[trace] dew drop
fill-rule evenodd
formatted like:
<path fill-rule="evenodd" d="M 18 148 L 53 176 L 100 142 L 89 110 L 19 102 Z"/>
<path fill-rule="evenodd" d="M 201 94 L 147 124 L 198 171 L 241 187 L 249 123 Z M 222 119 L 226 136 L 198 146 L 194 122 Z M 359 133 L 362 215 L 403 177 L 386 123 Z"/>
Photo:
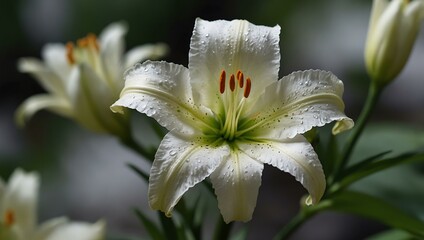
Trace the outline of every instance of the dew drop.
<path fill-rule="evenodd" d="M 175 150 L 170 150 L 169 155 L 171 156 L 175 156 L 177 153 L 177 151 Z M 187 161 L 188 163 L 188 160 Z"/>

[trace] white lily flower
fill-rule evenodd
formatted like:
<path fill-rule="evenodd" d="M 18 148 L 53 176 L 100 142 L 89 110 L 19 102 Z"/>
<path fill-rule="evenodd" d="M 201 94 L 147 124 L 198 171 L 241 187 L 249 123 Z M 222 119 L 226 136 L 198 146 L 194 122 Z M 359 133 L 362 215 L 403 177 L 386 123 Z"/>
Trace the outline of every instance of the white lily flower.
<path fill-rule="evenodd" d="M 365 50 L 365 58 L 367 70 L 372 79 L 383 85 L 387 84 L 397 76 L 403 68 L 408 59 L 416 38 L 419 31 L 420 25 L 424 17 L 424 1 L 420 0 L 411 1 L 409 0 L 393 0 L 389 2 L 389 0 L 374 0 L 371 15 Z"/>
<path fill-rule="evenodd" d="M 15 240 L 72 240 L 76 239 L 81 240 L 101 240 L 105 238 L 105 225 L 104 221 L 99 221 L 95 224 L 91 224 L 82 222 L 71 222 L 63 217 L 51 219 L 37 227 L 37 215 L 36 210 L 38 198 L 39 178 L 36 173 L 27 173 L 17 168 L 12 175 L 7 186 L 6 186 L 0 178 L 0 239 Z"/>
<path fill-rule="evenodd" d="M 32 74 L 49 93 L 32 96 L 17 109 L 17 121 L 21 125 L 36 112 L 42 109 L 48 109 L 60 115 L 74 119 L 82 125 L 91 130 L 99 132 L 106 132 L 118 135 L 125 134 L 128 130 L 127 116 L 113 114 L 110 110 L 110 105 L 118 99 L 125 82 L 122 77 L 124 70 L 139 61 L 161 57 L 167 52 L 167 46 L 163 44 L 147 45 L 140 46 L 130 50 L 124 57 L 124 50 L 125 46 L 124 39 L 127 29 L 123 23 L 112 23 L 100 35 L 98 40 L 94 34 L 89 34 L 84 38 L 78 40 L 76 45 L 70 42 L 65 45 L 61 44 L 47 44 L 42 51 L 43 62 L 33 58 L 23 58 L 17 63 L 20 71 Z"/>
<path fill-rule="evenodd" d="M 125 86 L 118 101 L 112 106 L 112 110 L 119 112 L 123 111 L 123 107 L 135 109 L 155 119 L 170 131 L 161 142 L 151 169 L 149 184 L 149 201 L 152 208 L 164 211 L 169 217 L 173 208 L 185 192 L 191 187 L 209 177 L 217 195 L 219 207 L 225 221 L 250 221 L 255 206 L 264 163 L 269 164 L 293 175 L 309 192 L 313 203 L 317 203 L 323 195 L 326 183 L 322 167 L 312 147 L 301 134 L 316 126 L 321 126 L 332 121 L 338 121 L 333 131 L 337 133 L 352 127 L 353 121 L 343 113 L 344 105 L 342 99 L 343 83 L 331 73 L 318 70 L 312 70 L 293 73 L 277 81 L 280 61 L 279 40 L 280 27 L 256 26 L 244 20 L 225 21 L 221 20 L 211 22 L 197 19 L 191 40 L 188 68 L 170 63 L 149 61 L 135 67 L 127 72 Z"/>

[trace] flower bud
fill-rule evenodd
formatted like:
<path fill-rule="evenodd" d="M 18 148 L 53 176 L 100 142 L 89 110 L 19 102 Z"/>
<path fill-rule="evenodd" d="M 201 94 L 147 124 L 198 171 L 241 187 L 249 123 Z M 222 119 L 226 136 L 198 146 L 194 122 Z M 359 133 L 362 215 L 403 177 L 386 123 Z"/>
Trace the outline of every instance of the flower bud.
<path fill-rule="evenodd" d="M 410 1 L 406 0 L 393 0 L 390 2 L 387 0 L 374 0 L 371 15 L 368 33 L 365 50 L 365 62 L 368 73 L 372 79 L 382 86 L 387 84 L 397 76 L 403 68 L 409 56 L 419 30 L 420 23 L 424 15 L 424 2 L 421 0 Z"/>

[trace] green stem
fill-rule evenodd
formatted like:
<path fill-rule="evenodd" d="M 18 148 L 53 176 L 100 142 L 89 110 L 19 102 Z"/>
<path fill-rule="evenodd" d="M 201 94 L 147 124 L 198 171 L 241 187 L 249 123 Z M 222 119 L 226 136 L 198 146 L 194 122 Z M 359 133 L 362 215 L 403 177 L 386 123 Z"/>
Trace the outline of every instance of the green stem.
<path fill-rule="evenodd" d="M 334 177 L 337 178 L 340 173 L 348 163 L 351 154 L 372 112 L 381 94 L 383 87 L 374 83 L 376 82 L 372 80 L 369 88 L 368 95 L 363 108 L 358 118 L 355 123 L 355 127 L 352 130 L 348 138 L 344 149 L 343 150 L 339 160 L 336 163 L 336 165 Z"/>
<path fill-rule="evenodd" d="M 302 210 L 298 212 L 298 214 L 293 218 L 292 218 L 290 222 L 279 232 L 277 234 L 274 238 L 274 240 L 283 240 L 288 239 L 288 237 L 292 234 L 306 221 L 311 217 L 317 213 L 315 212 L 311 212 Z"/>
<path fill-rule="evenodd" d="M 215 231 L 212 239 L 215 240 L 217 240 L 228 239 L 229 237 L 230 232 L 233 225 L 233 222 L 228 223 L 228 224 L 223 221 L 222 216 L 218 215 L 218 220 L 215 227 Z"/>
<path fill-rule="evenodd" d="M 319 203 L 319 204 L 312 206 L 305 206 L 301 208 L 297 215 L 286 225 L 284 227 L 281 231 L 277 233 L 273 239 L 274 240 L 284 240 L 289 238 L 302 224 L 321 211 L 325 210 L 326 209 L 331 206 L 331 201 L 329 200 L 324 200 Z"/>

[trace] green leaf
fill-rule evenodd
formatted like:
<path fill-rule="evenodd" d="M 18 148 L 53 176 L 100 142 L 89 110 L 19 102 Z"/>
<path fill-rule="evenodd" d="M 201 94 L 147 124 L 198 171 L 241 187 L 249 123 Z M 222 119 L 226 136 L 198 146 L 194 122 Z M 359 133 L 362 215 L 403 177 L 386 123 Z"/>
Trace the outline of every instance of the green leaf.
<path fill-rule="evenodd" d="M 420 237 L 424 238 L 424 223 L 414 216 L 408 214 L 396 207 L 384 201 L 373 196 L 357 192 L 349 191 L 344 191 L 332 196 L 331 203 L 328 207 L 328 209 L 342 212 L 350 213 L 376 220 L 394 228 L 402 229 Z"/>
<path fill-rule="evenodd" d="M 395 230 L 389 230 L 378 234 L 368 238 L 365 240 L 419 240 L 419 239 L 404 231 L 393 229 Z"/>
<path fill-rule="evenodd" d="M 128 168 L 129 167 L 135 172 L 143 179 L 147 182 L 149 181 L 149 174 L 144 173 L 143 171 L 136 166 L 131 163 L 127 163 Z"/>
<path fill-rule="evenodd" d="M 348 170 L 351 174 L 344 177 L 341 181 L 339 185 L 340 188 L 344 188 L 357 181 L 363 178 L 380 171 L 406 163 L 410 163 L 420 161 L 424 161 L 424 153 L 412 154 L 414 153 L 406 153 L 408 154 L 403 154 L 397 157 L 376 161 L 372 162 L 370 161 L 366 164 L 359 163 L 360 166 L 355 165 L 351 167 L 355 169 Z"/>
<path fill-rule="evenodd" d="M 349 167 L 345 170 L 344 169 L 343 175 L 349 175 L 355 172 L 363 169 L 367 167 L 367 165 L 371 164 L 371 163 L 381 159 L 384 156 L 391 152 L 392 151 L 386 151 L 382 152 L 367 158 Z"/>
<path fill-rule="evenodd" d="M 134 209 L 135 212 L 140 221 L 141 221 L 146 229 L 153 240 L 166 240 L 165 236 L 162 233 L 160 228 L 151 220 L 146 216 L 140 210 L 136 209 Z"/>

